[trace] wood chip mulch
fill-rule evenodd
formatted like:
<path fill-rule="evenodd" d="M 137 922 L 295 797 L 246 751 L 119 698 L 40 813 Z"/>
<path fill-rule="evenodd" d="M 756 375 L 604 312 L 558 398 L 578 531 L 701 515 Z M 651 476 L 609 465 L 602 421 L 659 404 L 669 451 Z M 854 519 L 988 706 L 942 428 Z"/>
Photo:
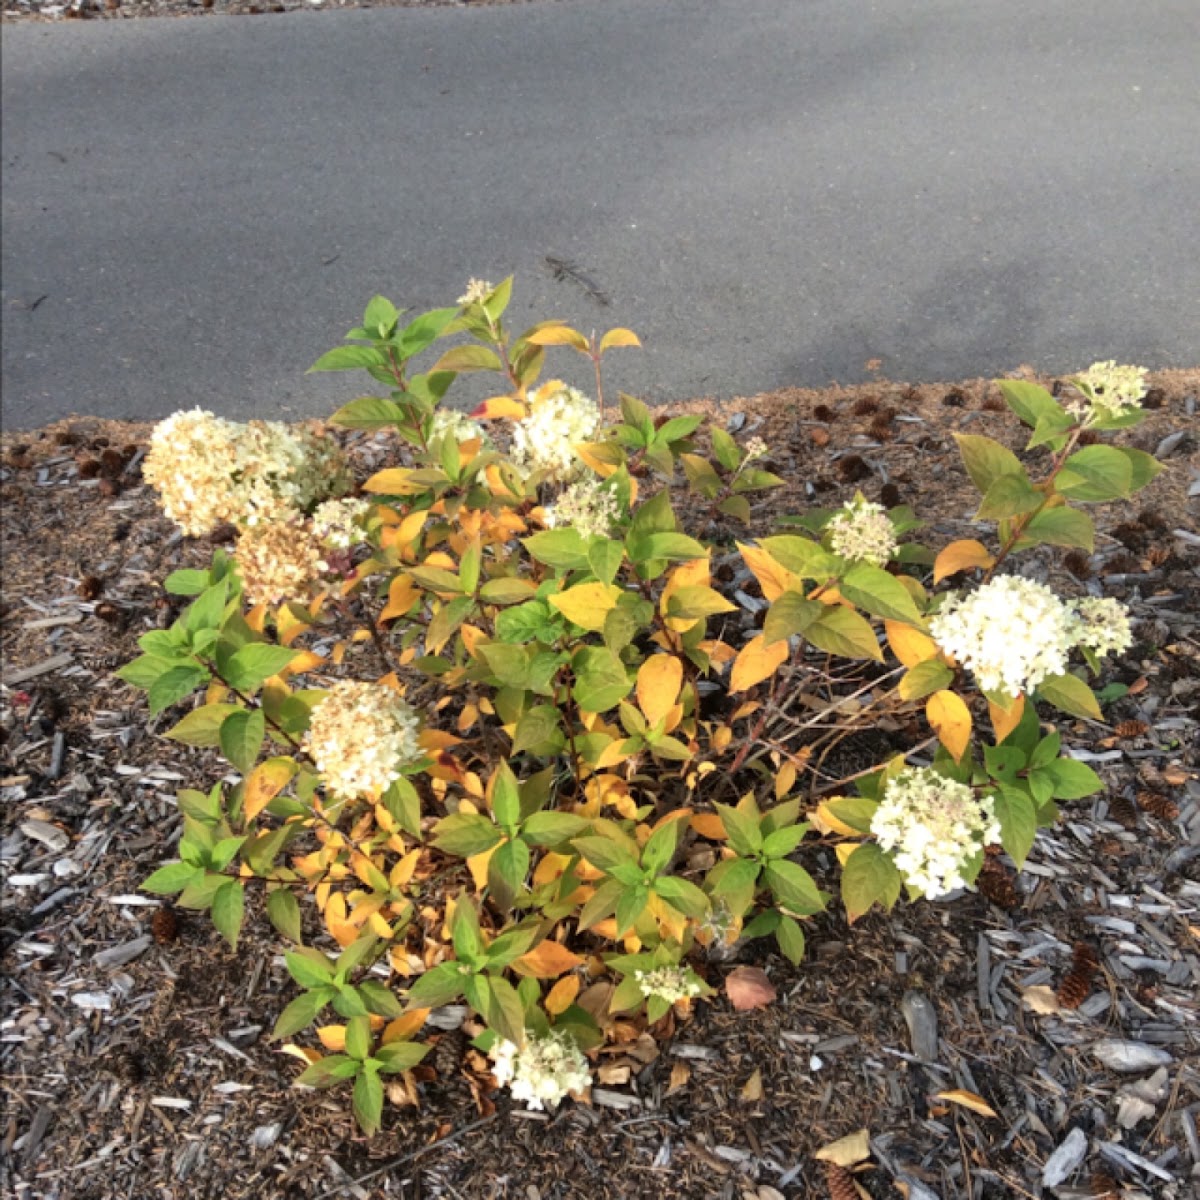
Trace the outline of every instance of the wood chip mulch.
<path fill-rule="evenodd" d="M 779 995 L 767 1008 L 738 1015 L 723 998 L 703 1004 L 662 1043 L 609 1047 L 590 1104 L 568 1103 L 552 1116 L 512 1108 L 503 1092 L 483 1116 L 464 1077 L 460 1011 L 437 1013 L 436 1078 L 390 1096 L 383 1133 L 368 1143 L 353 1128 L 346 1095 L 293 1090 L 297 1067 L 266 1036 L 293 991 L 269 927 L 255 918 L 234 957 L 201 914 L 166 911 L 137 884 L 174 850 L 176 788 L 216 778 L 214 759 L 161 740 L 178 710 L 149 723 L 138 696 L 109 673 L 133 654 L 135 637 L 175 614 L 159 583 L 170 569 L 206 562 L 212 545 L 178 538 L 138 476 L 147 427 L 81 418 L 3 439 L 4 575 L 0 622 L 0 867 L 3 871 L 0 1168 L 6 1194 L 25 1200 L 455 1197 L 730 1197 L 1062 1198 L 1195 1196 L 1200 1183 L 1200 796 L 1200 522 L 1196 417 L 1200 372 L 1155 376 L 1151 417 L 1129 440 L 1162 456 L 1170 469 L 1132 504 L 1105 509 L 1092 566 L 1059 551 L 1038 551 L 1030 566 L 1065 591 L 1116 594 L 1138 617 L 1135 647 L 1100 679 L 1129 686 L 1100 723 L 1061 721 L 1065 743 L 1106 778 L 1105 795 L 1066 805 L 1062 824 L 1040 836 L 1021 876 L 1002 857 L 989 864 L 981 893 L 874 914 L 849 930 L 838 908 L 809 923 L 809 959 L 795 970 L 754 943 L 707 970 L 714 985 L 734 961 L 766 968 Z M 695 405 L 744 437 L 763 436 L 788 487 L 756 507 L 752 532 L 765 532 L 779 513 L 839 504 L 856 490 L 914 504 L 934 545 L 967 532 L 973 497 L 949 435 L 959 429 L 1019 441 L 990 384 L 975 381 L 952 387 L 878 385 Z M 870 1132 L 870 1165 L 845 1174 L 812 1157 L 820 1146 L 864 1127 Z M 363 473 L 388 460 L 383 439 L 357 434 L 346 439 Z"/>

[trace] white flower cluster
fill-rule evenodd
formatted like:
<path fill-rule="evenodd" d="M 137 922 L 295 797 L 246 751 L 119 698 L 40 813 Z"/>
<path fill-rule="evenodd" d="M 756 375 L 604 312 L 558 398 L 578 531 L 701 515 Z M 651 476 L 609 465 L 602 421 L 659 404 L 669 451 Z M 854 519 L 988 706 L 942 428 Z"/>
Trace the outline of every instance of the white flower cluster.
<path fill-rule="evenodd" d="M 832 517 L 827 526 L 832 550 L 843 558 L 882 567 L 889 561 L 898 546 L 895 529 L 883 505 L 866 500 L 860 493 Z"/>
<path fill-rule="evenodd" d="M 1133 644 L 1128 609 L 1115 598 L 1084 598 L 1075 604 L 1077 620 L 1076 633 L 1077 644 L 1102 656 L 1111 652 L 1122 653 Z"/>
<path fill-rule="evenodd" d="M 610 537 L 619 513 L 617 499 L 610 488 L 597 478 L 584 478 L 570 485 L 558 498 L 556 503 L 545 508 L 545 522 L 548 528 L 564 527 L 574 528 L 584 537 Z"/>
<path fill-rule="evenodd" d="M 977 798 L 970 787 L 942 775 L 930 768 L 904 770 L 886 784 L 881 802 L 872 819 L 871 830 L 883 850 L 891 852 L 894 863 L 909 885 L 932 900 L 966 885 L 962 873 L 968 861 L 999 840 L 1001 833 L 990 798 Z"/>
<path fill-rule="evenodd" d="M 236 544 L 234 556 L 243 585 L 244 595 L 251 605 L 276 606 L 288 601 L 306 604 L 320 591 L 329 569 L 323 545 L 308 522 L 296 520 L 250 526 L 242 531 Z"/>
<path fill-rule="evenodd" d="M 459 297 L 457 303 L 461 306 L 466 306 L 475 303 L 481 303 L 494 289 L 490 282 L 472 277 L 469 281 L 465 293 Z"/>
<path fill-rule="evenodd" d="M 293 430 L 281 423 L 256 421 L 241 425 L 196 409 L 177 413 L 155 426 L 144 466 L 144 478 L 158 489 L 163 510 L 188 535 L 206 534 L 226 522 L 244 527 L 301 514 L 322 498 L 347 491 L 351 476 L 338 446 L 305 430 Z"/>
<path fill-rule="evenodd" d="M 445 436 L 451 436 L 460 444 L 472 440 L 487 441 L 485 430 L 478 422 L 472 420 L 459 410 L 441 406 L 433 414 L 430 442 L 440 442 Z"/>
<path fill-rule="evenodd" d="M 647 971 L 635 970 L 634 976 L 640 987 L 644 997 L 649 998 L 656 997 L 670 1004 L 700 996 L 702 990 L 701 986 L 684 967 L 666 965 Z"/>
<path fill-rule="evenodd" d="M 564 1033 L 553 1033 L 543 1038 L 527 1037 L 524 1047 L 519 1048 L 509 1040 L 500 1040 L 489 1053 L 493 1061 L 492 1072 L 499 1086 L 510 1086 L 514 1100 L 525 1102 L 530 1111 L 556 1107 L 569 1093 L 583 1093 L 592 1083 L 587 1061 L 573 1038 Z"/>
<path fill-rule="evenodd" d="M 1138 408 L 1147 391 L 1146 382 L 1146 370 L 1135 366 L 1119 365 L 1113 360 L 1093 363 L 1087 371 L 1072 380 L 1086 399 L 1070 401 L 1067 406 L 1069 412 L 1085 418 L 1087 424 L 1119 417 Z"/>
<path fill-rule="evenodd" d="M 744 467 L 752 461 L 765 456 L 769 450 L 766 442 L 761 436 L 752 436 L 747 442 L 744 448 L 744 457 L 742 465 Z"/>
<path fill-rule="evenodd" d="M 305 744 L 330 791 L 340 797 L 380 796 L 401 774 L 401 767 L 422 757 L 418 739 L 419 720 L 414 710 L 389 687 L 376 683 L 341 681 L 334 684 L 312 713 Z"/>
<path fill-rule="evenodd" d="M 365 523 L 371 508 L 371 501 L 359 498 L 323 501 L 313 512 L 312 525 L 314 534 L 325 545 L 339 549 L 348 549 L 363 542 L 366 536 Z"/>
<path fill-rule="evenodd" d="M 590 441 L 598 431 L 600 419 L 596 404 L 581 392 L 558 381 L 550 381 L 529 396 L 530 410 L 524 418 L 514 423 L 512 449 L 514 461 L 524 469 L 544 471 L 551 482 L 566 482 L 578 474 L 580 466 L 573 449 L 574 444 Z"/>
<path fill-rule="evenodd" d="M 1132 642 L 1127 611 L 1114 599 L 1087 599 L 1070 604 L 1060 600 L 1046 585 L 1016 576 L 999 576 L 966 596 L 952 597 L 929 623 L 930 632 L 939 647 L 973 672 L 981 689 L 1016 696 L 1034 688 L 1047 677 L 1064 673 L 1071 649 L 1082 645 L 1100 654 L 1127 649 Z"/>

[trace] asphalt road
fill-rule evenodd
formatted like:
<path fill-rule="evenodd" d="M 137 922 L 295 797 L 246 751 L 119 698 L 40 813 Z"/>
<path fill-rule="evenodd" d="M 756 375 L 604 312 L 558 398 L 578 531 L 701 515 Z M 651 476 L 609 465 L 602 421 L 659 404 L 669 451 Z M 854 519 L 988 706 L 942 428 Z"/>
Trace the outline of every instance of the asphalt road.
<path fill-rule="evenodd" d="M 650 400 L 863 380 L 871 358 L 890 379 L 933 380 L 1007 371 L 1026 361 L 1059 372 L 1109 357 L 1153 367 L 1194 365 L 1200 357 L 1200 5 L 1194 0 L 1088 0 L 565 0 L 514 6 L 298 13 L 273 17 L 14 25 L 3 36 L 3 419 L 11 427 L 31 426 L 74 411 L 141 419 L 198 403 L 237 416 L 321 413 L 370 384 L 303 372 L 355 322 L 373 291 L 416 309 L 452 303 L 469 276 L 517 275 L 516 321 L 559 315 L 589 328 L 628 324 L 644 335 L 645 351 L 622 351 L 611 381 Z M 573 260 L 612 298 L 607 309 L 546 269 L 546 255 Z"/>

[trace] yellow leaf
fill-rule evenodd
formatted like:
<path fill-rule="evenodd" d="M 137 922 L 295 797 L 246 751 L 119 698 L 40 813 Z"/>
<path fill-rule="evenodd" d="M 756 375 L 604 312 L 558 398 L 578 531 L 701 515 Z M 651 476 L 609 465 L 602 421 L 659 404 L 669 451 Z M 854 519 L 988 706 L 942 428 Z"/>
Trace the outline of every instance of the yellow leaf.
<path fill-rule="evenodd" d="M 926 716 L 941 742 L 956 761 L 960 761 L 969 744 L 972 726 L 971 715 L 964 701 L 954 692 L 942 689 L 930 696 L 926 704 Z"/>
<path fill-rule="evenodd" d="M 615 608 L 623 593 L 616 585 L 599 582 L 592 582 L 577 585 L 563 592 L 549 596 L 549 603 L 575 624 L 586 630 L 597 632 L 603 630 L 607 613 Z"/>
<path fill-rule="evenodd" d="M 538 979 L 554 979 L 571 971 L 582 964 L 584 960 L 553 939 L 546 939 L 533 949 L 515 960 L 511 965 L 519 974 L 531 976 Z"/>
<path fill-rule="evenodd" d="M 395 529 L 391 544 L 403 549 L 411 547 L 418 538 L 429 514 L 426 510 L 416 510 L 406 515 Z"/>
<path fill-rule="evenodd" d="M 693 813 L 690 819 L 691 825 L 701 836 L 711 840 L 724 840 L 728 835 L 719 813 Z"/>
<path fill-rule="evenodd" d="M 302 651 L 277 674 L 276 678 L 283 680 L 291 676 L 298 676 L 314 669 L 325 662 L 325 657 L 321 654 L 311 651 Z"/>
<path fill-rule="evenodd" d="M 654 654 L 647 658 L 639 670 L 637 678 L 637 695 L 638 703 L 649 725 L 653 727 L 668 714 L 676 702 L 683 680 L 683 669 L 681 661 L 672 654 Z"/>
<path fill-rule="evenodd" d="M 935 1098 L 963 1106 L 983 1116 L 997 1118 L 998 1114 L 983 1098 L 969 1091 L 962 1089 L 953 1089 L 937 1093 Z"/>
<path fill-rule="evenodd" d="M 775 780 L 774 789 L 775 799 L 780 800 L 790 792 L 796 781 L 798 772 L 796 767 L 792 762 L 787 762 L 780 768 Z"/>
<path fill-rule="evenodd" d="M 831 832 L 850 837 L 860 837 L 862 832 L 843 822 L 829 807 L 829 801 L 821 801 L 818 805 L 813 823 L 824 832 Z M 844 797 L 831 797 L 833 801 Z"/>
<path fill-rule="evenodd" d="M 824 1146 L 814 1153 L 814 1158 L 848 1168 L 865 1161 L 870 1157 L 869 1131 L 864 1128 Z"/>
<path fill-rule="evenodd" d="M 784 640 L 766 647 L 764 635 L 759 634 L 743 647 L 734 662 L 730 678 L 730 691 L 735 693 L 746 690 L 768 678 L 786 661 L 789 653 L 788 641 Z"/>
<path fill-rule="evenodd" d="M 762 1100 L 763 1092 L 763 1086 L 761 1068 L 756 1068 L 751 1075 L 741 1090 L 741 1098 L 745 1101 L 752 1103 Z"/>
<path fill-rule="evenodd" d="M 835 852 L 841 866 L 844 868 L 850 856 L 862 843 L 847 843 L 840 843 L 835 846 Z"/>
<path fill-rule="evenodd" d="M 710 565 L 708 557 L 684 562 L 672 572 L 660 598 L 660 611 L 668 628 L 675 633 L 685 633 L 700 622 L 701 618 L 687 618 L 667 617 L 669 602 L 672 595 L 682 587 L 695 586 L 708 586 L 710 582 Z"/>
<path fill-rule="evenodd" d="M 404 468 L 388 468 L 376 473 L 369 478 L 363 486 L 364 490 L 393 495 L 416 495 L 427 490 L 427 486 L 411 480 L 412 471 Z"/>
<path fill-rule="evenodd" d="M 981 543 L 973 539 L 965 539 L 949 543 L 937 556 L 934 566 L 934 582 L 938 583 L 949 576 L 961 571 L 975 568 L 988 569 L 994 564 L 994 558 Z"/>
<path fill-rule="evenodd" d="M 310 627 L 309 623 L 297 616 L 289 605 L 283 605 L 276 615 L 276 628 L 281 645 L 290 646 L 295 638 Z"/>
<path fill-rule="evenodd" d="M 641 343 L 636 333 L 626 328 L 619 327 L 610 330 L 603 335 L 599 348 L 601 352 L 613 347 L 640 347 Z"/>
<path fill-rule="evenodd" d="M 580 990 L 580 977 L 576 975 L 570 975 L 559 980 L 552 988 L 546 997 L 544 1004 L 546 1011 L 553 1016 L 561 1015 L 573 1004 Z"/>
<path fill-rule="evenodd" d="M 503 842 L 480 853 L 467 858 L 466 862 L 477 889 L 480 893 L 487 887 L 488 877 L 488 869 L 491 857 Z"/>
<path fill-rule="evenodd" d="M 255 607 L 248 612 L 245 619 L 247 624 L 256 632 L 260 633 L 263 631 L 268 611 L 268 606 L 261 604 Z"/>
<path fill-rule="evenodd" d="M 551 325 L 535 331 L 527 336 L 525 340 L 537 346 L 569 346 L 584 354 L 588 354 L 590 350 L 589 342 L 583 334 L 565 325 Z"/>
<path fill-rule="evenodd" d="M 596 442 L 594 443 L 576 443 L 573 448 L 581 460 L 604 479 L 614 474 L 625 462 L 625 455 L 619 444 L 612 442 Z"/>
<path fill-rule="evenodd" d="M 326 1049 L 336 1053 L 343 1052 L 345 1048 L 346 1026 L 342 1025 L 327 1025 L 316 1028 L 317 1035 L 322 1044 Z"/>
<path fill-rule="evenodd" d="M 246 781 L 243 804 L 246 821 L 253 820 L 283 789 L 292 779 L 297 769 L 295 762 L 290 758 L 276 757 L 266 760 L 255 767 Z"/>
<path fill-rule="evenodd" d="M 910 669 L 919 663 L 936 657 L 939 651 L 935 642 L 927 635 L 909 625 L 893 620 L 884 620 L 884 626 L 888 642 L 894 654 L 901 664 Z"/>
<path fill-rule="evenodd" d="M 797 576 L 780 564 L 766 551 L 758 547 L 738 543 L 738 549 L 747 565 L 755 576 L 762 588 L 764 597 L 770 602 L 774 601 L 794 584 L 798 586 L 800 582 Z"/>
<path fill-rule="evenodd" d="M 421 1029 L 431 1010 L 427 1008 L 418 1008 L 410 1011 L 388 1023 L 381 1036 L 381 1043 L 386 1045 L 392 1042 L 408 1040 Z"/>
<path fill-rule="evenodd" d="M 476 419 L 493 419 L 506 418 L 514 420 L 522 420 L 528 413 L 528 406 L 522 401 L 512 396 L 496 396 L 483 401 L 470 415 Z"/>
<path fill-rule="evenodd" d="M 995 735 L 996 742 L 1000 743 L 1017 727 L 1023 714 L 1024 706 L 1024 697 L 1019 695 L 1011 708 L 1007 710 L 988 700 L 989 712 Z"/>

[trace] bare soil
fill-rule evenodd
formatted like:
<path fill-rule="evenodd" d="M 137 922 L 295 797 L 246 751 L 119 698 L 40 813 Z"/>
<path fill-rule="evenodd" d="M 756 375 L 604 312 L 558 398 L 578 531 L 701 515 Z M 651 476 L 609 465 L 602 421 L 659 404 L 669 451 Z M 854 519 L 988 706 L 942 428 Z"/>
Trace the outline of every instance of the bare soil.
<path fill-rule="evenodd" d="M 452 1012 L 443 1014 L 430 1069 L 389 1097 L 383 1133 L 368 1143 L 354 1129 L 345 1095 L 294 1091 L 295 1065 L 266 1036 L 292 991 L 270 928 L 256 916 L 234 956 L 199 913 L 165 917 L 137 885 L 175 846 L 175 788 L 212 781 L 216 760 L 161 740 L 178 711 L 149 722 L 137 694 L 110 676 L 142 632 L 172 619 L 175 602 L 159 586 L 170 569 L 207 562 L 212 544 L 178 538 L 137 472 L 148 427 L 80 418 L 3 439 L 3 597 L 0 603 L 0 864 L 3 868 L 0 1174 L 11 1196 L 52 1200 L 379 1197 L 850 1197 L 813 1155 L 823 1144 L 865 1127 L 872 1156 L 854 1178 L 864 1195 L 955 1198 L 1195 1196 L 1200 1185 L 1200 794 L 1196 696 L 1200 690 L 1200 555 L 1195 418 L 1200 371 L 1156 375 L 1150 417 L 1129 440 L 1164 456 L 1170 469 L 1133 503 L 1104 510 L 1092 574 L 1057 550 L 1040 552 L 1033 567 L 1068 592 L 1100 588 L 1129 602 L 1138 619 L 1136 646 L 1098 681 L 1130 686 L 1099 723 L 1059 721 L 1066 743 L 1105 776 L 1104 795 L 1067 805 L 1063 823 L 1038 837 L 1027 871 L 1015 877 L 1001 859 L 1002 882 L 949 903 L 905 905 L 848 927 L 838 907 L 809 923 L 809 959 L 794 969 L 755 942 L 704 968 L 715 987 L 734 964 L 764 966 L 779 994 L 768 1008 L 737 1015 L 723 996 L 701 1005 L 656 1048 L 643 1038 L 608 1050 L 590 1103 L 567 1103 L 554 1115 L 529 1114 L 488 1092 Z M 984 431 L 1017 447 L 1017 432 L 987 382 L 915 387 L 883 381 L 872 386 L 679 405 L 766 441 L 785 487 L 755 508 L 752 532 L 767 532 L 779 514 L 838 504 L 856 491 L 910 503 L 928 520 L 931 544 L 965 533 L 974 498 L 949 435 Z M 385 439 L 353 434 L 347 443 L 364 474 L 392 453 Z M 937 1016 L 936 1049 L 920 1052 L 909 1020 L 920 1007 Z M 1072 972 L 1078 943 L 1092 948 L 1097 969 Z M 1066 1169 L 1052 1188 L 1041 1182 L 1055 1151 Z M 1075 988 L 1080 1007 L 1057 1006 Z"/>

